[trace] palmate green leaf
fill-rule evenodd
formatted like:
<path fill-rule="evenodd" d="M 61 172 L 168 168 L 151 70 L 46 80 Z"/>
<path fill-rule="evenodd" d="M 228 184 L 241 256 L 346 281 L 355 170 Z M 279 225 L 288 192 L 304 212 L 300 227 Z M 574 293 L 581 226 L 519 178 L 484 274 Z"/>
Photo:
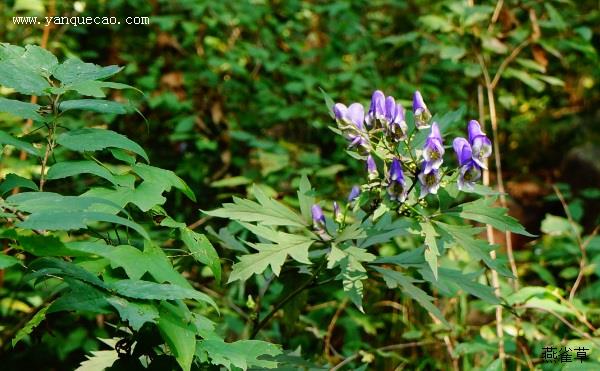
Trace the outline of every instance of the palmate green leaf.
<path fill-rule="evenodd" d="M 31 155 L 38 157 L 41 157 L 41 153 L 39 150 L 29 143 L 14 137 L 4 131 L 0 131 L 0 145 L 9 145 L 14 147 L 19 150 L 24 151 Z"/>
<path fill-rule="evenodd" d="M 49 307 L 50 306 L 46 306 L 41 309 L 19 330 L 11 341 L 11 344 L 13 347 L 20 341 L 32 332 L 34 328 L 38 326 L 45 318 L 46 313 Z"/>
<path fill-rule="evenodd" d="M 225 218 L 242 222 L 257 222 L 263 225 L 272 226 L 287 226 L 304 227 L 309 224 L 299 215 L 282 204 L 266 196 L 260 188 L 255 185 L 253 188 L 253 192 L 258 202 L 233 197 L 233 203 L 225 203 L 222 208 L 211 211 L 203 211 L 205 214 L 218 217 Z"/>
<path fill-rule="evenodd" d="M 208 266 L 215 276 L 217 283 L 219 283 L 221 279 L 221 267 L 219 257 L 215 249 L 205 235 L 197 233 L 186 227 L 180 228 L 180 231 L 182 240 L 190 251 L 194 259 Z"/>
<path fill-rule="evenodd" d="M 177 285 L 169 284 L 163 284 L 142 280 L 137 280 L 123 279 L 110 284 L 109 288 L 120 295 L 136 299 L 155 300 L 174 300 L 193 299 L 199 302 L 203 302 L 209 304 L 218 311 L 218 307 L 214 301 L 207 295 L 192 288 L 188 288 Z"/>
<path fill-rule="evenodd" d="M 180 366 L 185 371 L 190 370 L 196 349 L 196 330 L 192 323 L 181 320 L 186 317 L 187 306 L 185 309 L 180 306 L 176 306 L 170 303 L 162 302 L 159 311 L 158 329 L 165 340 L 171 352 Z"/>
<path fill-rule="evenodd" d="M 328 261 L 327 268 L 330 269 L 336 266 L 340 266 L 341 272 L 336 278 L 342 280 L 344 290 L 359 310 L 364 313 L 362 304 L 363 290 L 363 280 L 368 278 L 366 271 L 362 263 L 371 262 L 375 260 L 375 256 L 364 249 L 354 246 L 343 249 L 338 248 L 334 244 L 328 256 Z"/>
<path fill-rule="evenodd" d="M 144 164 L 137 163 L 132 168 L 132 170 L 147 182 L 152 183 L 166 191 L 170 191 L 172 187 L 176 188 L 183 192 L 189 199 L 195 202 L 196 200 L 194 193 L 185 182 L 172 171 L 159 168 Z"/>
<path fill-rule="evenodd" d="M 221 339 L 216 338 L 199 341 L 195 351 L 205 353 L 208 357 L 213 365 L 220 365 L 230 370 L 234 367 L 239 368 L 245 371 L 250 367 L 253 368 L 270 369 L 277 368 L 279 362 L 268 360 L 263 360 L 258 358 L 265 355 L 273 357 L 282 354 L 281 350 L 277 345 L 262 341 L 254 340 L 241 340 L 230 343 L 226 343 Z"/>
<path fill-rule="evenodd" d="M 59 105 L 59 109 L 63 112 L 71 110 L 80 110 L 91 111 L 100 113 L 119 114 L 125 114 L 129 112 L 129 111 L 126 105 L 113 101 L 98 99 L 78 99 L 76 100 L 72 100 L 62 101 Z"/>
<path fill-rule="evenodd" d="M 16 188 L 22 188 L 29 189 L 37 191 L 39 187 L 31 180 L 12 173 L 6 175 L 5 179 L 0 184 L 0 195 L 3 195 L 12 190 Z"/>
<path fill-rule="evenodd" d="M 134 153 L 140 156 L 147 162 L 149 162 L 148 156 L 142 147 L 125 136 L 110 130 L 94 128 L 82 128 L 84 129 L 73 130 L 62 134 L 57 137 L 57 143 L 69 149 L 80 152 L 91 151 L 97 151 L 109 148 L 120 148 Z"/>
<path fill-rule="evenodd" d="M 260 274 L 270 266 L 271 269 L 275 275 L 279 276 L 282 267 L 288 256 L 301 263 L 307 264 L 311 264 L 308 255 L 308 251 L 314 240 L 308 237 L 278 231 L 262 226 L 253 225 L 246 223 L 242 223 L 243 226 L 255 234 L 274 242 L 273 244 L 263 243 L 252 244 L 251 242 L 247 244 L 259 251 L 257 253 L 244 255 L 240 257 L 240 261 L 234 265 L 228 283 L 238 280 L 246 280 L 254 274 Z"/>
<path fill-rule="evenodd" d="M 490 224 L 495 228 L 502 231 L 508 231 L 530 237 L 536 237 L 525 230 L 523 226 L 514 218 L 506 214 L 507 209 L 494 206 L 495 198 L 481 198 L 471 202 L 465 203 L 447 212 L 446 215 L 450 215 L 479 222 L 485 224 Z"/>
<path fill-rule="evenodd" d="M 107 302 L 117 310 L 121 319 L 128 322 L 133 329 L 133 330 L 138 331 L 143 325 L 143 324 L 148 322 L 152 323 L 156 323 L 159 316 L 159 312 L 154 305 L 148 303 L 129 300 L 115 296 L 106 298 Z"/>
<path fill-rule="evenodd" d="M 4 112 L 12 114 L 12 115 L 36 121 L 44 121 L 44 118 L 37 112 L 40 108 L 39 105 L 27 102 L 23 102 L 16 100 L 8 99 L 0 97 L 0 112 Z"/>
<path fill-rule="evenodd" d="M 425 238 L 425 245 L 424 256 L 432 271 L 435 279 L 438 280 L 438 262 L 437 258 L 440 254 L 437 245 L 436 238 L 438 235 L 433 226 L 430 222 L 424 222 L 419 224 L 420 226 Z"/>
<path fill-rule="evenodd" d="M 311 208 L 315 203 L 315 198 L 313 195 L 313 190 L 308 178 L 306 175 L 303 175 L 300 180 L 299 189 L 297 193 L 302 217 L 306 223 L 311 223 L 312 219 Z"/>
<path fill-rule="evenodd" d="M 102 67 L 92 63 L 85 63 L 80 60 L 75 58 L 72 58 L 65 61 L 56 67 L 53 73 L 53 76 L 66 85 L 68 85 L 86 81 L 103 79 L 111 76 L 121 71 L 122 67 L 114 65 Z"/>
<path fill-rule="evenodd" d="M 397 271 L 378 267 L 372 267 L 382 275 L 386 284 L 390 288 L 394 288 L 401 287 L 406 294 L 415 300 L 429 312 L 437 318 L 448 327 L 451 327 L 438 308 L 433 303 L 433 298 L 421 289 L 413 284 L 415 280 Z"/>
<path fill-rule="evenodd" d="M 352 224 L 345 227 L 342 232 L 337 235 L 334 242 L 338 243 L 350 240 L 356 240 L 361 239 L 367 237 L 367 233 L 362 227 L 361 222 L 356 223 Z"/>
<path fill-rule="evenodd" d="M 366 231 L 367 236 L 365 238 L 358 241 L 358 247 L 366 248 L 378 244 L 387 242 L 395 237 L 408 234 L 408 229 L 412 226 L 413 222 L 405 218 L 400 218 L 393 221 L 390 213 L 387 213 L 382 216 L 375 225 L 370 224 L 371 221 L 363 222 L 362 228 Z"/>
<path fill-rule="evenodd" d="M 47 176 L 47 180 L 54 180 L 73 176 L 85 173 L 92 174 L 105 179 L 116 185 L 119 183 L 116 177 L 105 167 L 93 161 L 67 161 L 54 164 L 48 171 Z"/>
<path fill-rule="evenodd" d="M 110 201 L 101 198 L 77 196 L 64 196 L 57 193 L 49 192 L 22 192 L 8 197 L 6 201 L 13 205 L 20 210 L 26 212 L 33 213 L 45 211 L 88 211 L 93 205 L 100 204 L 113 208 L 118 211 L 120 207 Z"/>
<path fill-rule="evenodd" d="M 114 189 L 96 187 L 91 189 L 82 195 L 84 197 L 90 197 L 101 198 L 110 201 L 122 209 L 129 203 L 136 205 L 142 212 L 147 212 L 157 205 L 162 205 L 166 202 L 166 198 L 161 195 L 166 190 L 159 184 L 144 181 L 135 188 L 125 187 L 117 187 Z M 91 210 L 113 213 L 119 212 L 113 208 L 102 205 L 95 205 Z"/>
<path fill-rule="evenodd" d="M 512 273 L 502 264 L 496 259 L 492 259 L 490 255 L 491 251 L 498 247 L 495 245 L 491 245 L 487 242 L 473 237 L 475 235 L 483 231 L 481 228 L 477 228 L 466 226 L 450 225 L 445 223 L 434 221 L 435 224 L 441 232 L 445 233 L 459 245 L 465 249 L 472 258 L 482 261 L 491 269 L 495 270 L 500 274 L 506 277 L 513 278 Z"/>

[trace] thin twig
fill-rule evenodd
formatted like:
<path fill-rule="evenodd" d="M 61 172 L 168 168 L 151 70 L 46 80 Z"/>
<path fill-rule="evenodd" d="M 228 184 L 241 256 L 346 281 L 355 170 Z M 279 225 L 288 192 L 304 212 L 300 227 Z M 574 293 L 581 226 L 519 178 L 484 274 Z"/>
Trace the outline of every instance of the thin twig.
<path fill-rule="evenodd" d="M 576 227 L 576 224 L 574 220 L 563 195 L 559 189 L 553 184 L 553 188 L 562 205 L 576 240 L 578 246 L 581 253 L 581 259 L 579 265 L 579 271 L 576 279 L 574 284 L 570 291 L 569 297 L 569 301 L 572 302 L 574 298 L 576 292 L 583 278 L 584 270 L 586 265 L 587 257 L 586 251 L 582 241 L 581 236 Z"/>
<path fill-rule="evenodd" d="M 337 309 L 332 318 L 328 326 L 324 341 L 324 348 L 325 358 L 330 362 L 330 354 L 329 350 L 331 345 L 331 339 L 335 325 L 339 317 L 345 308 L 348 302 L 348 298 L 345 298 L 340 304 Z"/>
<path fill-rule="evenodd" d="M 494 26 L 498 19 L 503 6 L 504 1 L 503 0 L 499 0 L 496 4 L 490 23 L 488 27 L 488 31 L 491 32 Z"/>

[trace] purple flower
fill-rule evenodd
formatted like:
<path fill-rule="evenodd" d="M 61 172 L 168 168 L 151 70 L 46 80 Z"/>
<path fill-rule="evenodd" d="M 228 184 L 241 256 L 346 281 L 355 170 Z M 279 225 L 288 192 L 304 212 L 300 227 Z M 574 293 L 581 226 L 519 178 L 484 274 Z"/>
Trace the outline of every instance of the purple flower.
<path fill-rule="evenodd" d="M 490 139 L 483 133 L 479 124 L 476 120 L 471 120 L 468 124 L 468 131 L 469 141 L 471 145 L 472 151 L 472 157 L 475 162 L 482 168 L 486 168 L 485 163 L 485 159 L 491 155 L 492 151 L 492 145 Z"/>
<path fill-rule="evenodd" d="M 413 99 L 413 111 L 415 118 L 415 126 L 419 129 L 421 129 L 429 127 L 429 121 L 431 118 L 431 114 L 428 109 L 420 93 L 417 89 L 414 94 Z"/>
<path fill-rule="evenodd" d="M 421 185 L 421 189 L 420 198 L 424 197 L 428 194 L 436 194 L 440 185 L 441 175 L 438 169 L 432 169 L 431 172 L 427 173 L 424 172 L 425 164 L 422 164 L 422 170 L 418 177 Z"/>
<path fill-rule="evenodd" d="M 445 150 L 442 143 L 442 138 L 439 129 L 438 124 L 434 122 L 431 128 L 431 132 L 427 139 L 423 149 L 424 167 L 424 173 L 429 174 L 433 170 L 438 170 L 443 162 L 443 157 Z"/>
<path fill-rule="evenodd" d="M 468 124 L 468 136 L 469 140 L 461 137 L 455 138 L 453 142 L 453 146 L 460 168 L 459 170 L 458 185 L 459 190 L 472 189 L 476 181 L 480 179 L 482 171 L 485 165 L 485 160 L 491 153 L 492 149 L 491 142 L 482 131 L 478 122 L 472 119 Z"/>
<path fill-rule="evenodd" d="M 342 130 L 346 139 L 350 141 L 349 148 L 357 147 L 366 153 L 370 148 L 368 137 L 364 125 L 365 118 L 364 111 L 364 107 L 359 103 L 354 103 L 347 107 L 341 103 L 336 103 L 333 108 L 334 113 L 336 118 L 341 125 Z"/>
<path fill-rule="evenodd" d="M 373 93 L 369 109 L 366 120 L 368 126 L 375 127 L 377 122 L 381 120 L 385 119 L 385 96 L 382 91 L 376 89 Z"/>
<path fill-rule="evenodd" d="M 322 210 L 320 206 L 316 204 L 314 204 L 311 209 L 314 228 L 318 230 L 323 230 L 325 227 L 325 217 Z"/>
<path fill-rule="evenodd" d="M 386 118 L 387 122 L 386 129 L 391 139 L 397 142 L 406 139 L 407 125 L 405 120 L 405 116 L 404 109 L 400 103 L 396 104 L 393 97 L 390 96 L 386 98 Z"/>
<path fill-rule="evenodd" d="M 388 181 L 389 183 L 387 189 L 388 194 L 391 200 L 394 200 L 402 202 L 406 201 L 407 194 L 407 190 L 405 186 L 405 182 L 404 175 L 402 170 L 402 166 L 398 158 L 394 158 L 391 165 L 388 176 Z"/>
<path fill-rule="evenodd" d="M 353 186 L 348 197 L 348 202 L 352 202 L 357 198 L 359 197 L 361 191 L 359 186 L 355 185 L 356 186 Z"/>
<path fill-rule="evenodd" d="M 469 160 L 465 165 L 461 166 L 458 179 L 458 189 L 461 190 L 467 189 L 472 190 L 476 181 L 480 178 L 482 173 L 481 168 L 475 161 Z"/>
<path fill-rule="evenodd" d="M 368 155 L 366 163 L 367 163 L 367 168 L 368 176 L 370 180 L 376 179 L 378 176 L 378 172 L 376 164 L 372 156 Z"/>
<path fill-rule="evenodd" d="M 466 139 L 461 137 L 456 137 L 453 142 L 453 147 L 457 157 L 460 167 L 472 161 L 472 151 L 470 143 Z"/>

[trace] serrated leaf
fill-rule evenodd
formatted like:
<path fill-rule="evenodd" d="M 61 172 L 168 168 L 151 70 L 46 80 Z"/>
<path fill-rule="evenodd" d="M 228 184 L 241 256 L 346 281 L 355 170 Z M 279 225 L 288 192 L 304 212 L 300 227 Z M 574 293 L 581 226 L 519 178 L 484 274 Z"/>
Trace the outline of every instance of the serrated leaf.
<path fill-rule="evenodd" d="M 125 114 L 129 112 L 126 106 L 120 103 L 113 101 L 98 99 L 78 99 L 76 100 L 72 100 L 62 101 L 59 105 L 59 109 L 63 112 L 71 110 L 80 110 L 91 111 L 100 113 L 119 114 Z"/>
<path fill-rule="evenodd" d="M 221 277 L 221 267 L 219 257 L 215 249 L 205 235 L 197 233 L 186 227 L 180 229 L 182 241 L 183 241 L 190 251 L 193 258 L 209 267 L 213 273 L 217 282 L 220 283 Z"/>
<path fill-rule="evenodd" d="M 163 284 L 142 280 L 138 280 L 122 279 L 109 285 L 110 289 L 122 296 L 138 299 L 153 300 L 173 300 L 194 299 L 200 302 L 208 303 L 218 311 L 218 307 L 211 297 L 203 293 L 193 289 L 171 284 Z"/>
<path fill-rule="evenodd" d="M 265 368 L 270 369 L 277 368 L 279 362 L 268 360 L 262 360 L 258 358 L 264 355 L 273 357 L 282 354 L 281 350 L 277 345 L 262 341 L 254 340 L 241 340 L 231 343 L 227 343 L 220 339 L 209 339 L 198 342 L 197 350 L 201 352 L 205 352 L 212 364 L 223 366 L 229 370 L 233 367 L 240 368 L 245 371 L 250 367 L 255 368 Z"/>
<path fill-rule="evenodd" d="M 55 68 L 53 75 L 56 78 L 66 85 L 91 80 L 97 80 L 109 77 L 121 71 L 122 67 L 114 65 L 103 67 L 90 63 L 85 63 L 80 60 L 75 58 L 71 58 L 66 60 Z"/>
<path fill-rule="evenodd" d="M 37 191 L 38 187 L 32 180 L 25 178 L 15 174 L 10 173 L 6 175 L 5 179 L 0 184 L 0 195 L 3 195 L 12 190 L 16 188 L 22 188 L 29 189 Z"/>
<path fill-rule="evenodd" d="M 20 260 L 12 256 L 7 255 L 3 253 L 0 253 L 0 269 L 4 269 L 10 267 L 14 265 L 21 264 Z"/>
<path fill-rule="evenodd" d="M 315 198 L 312 194 L 313 192 L 312 187 L 308 178 L 306 175 L 302 175 L 299 185 L 299 189 L 297 193 L 301 214 L 304 219 L 305 223 L 311 223 L 312 219 L 311 208 L 315 203 Z"/>
<path fill-rule="evenodd" d="M 74 130 L 59 135 L 57 139 L 57 143 L 72 150 L 81 152 L 88 151 L 97 151 L 109 148 L 118 148 L 130 151 L 141 156 L 147 162 L 149 162 L 148 156 L 142 147 L 125 136 L 110 130 L 93 128 L 86 128 L 82 129 Z"/>
<path fill-rule="evenodd" d="M 419 224 L 420 226 L 425 238 L 425 244 L 426 248 L 424 252 L 425 261 L 428 263 L 433 273 L 435 279 L 438 280 L 438 262 L 437 258 L 440 254 L 437 245 L 436 238 L 438 235 L 434 228 L 432 224 L 428 222 L 424 222 Z"/>
<path fill-rule="evenodd" d="M 253 192 L 259 202 L 233 197 L 233 203 L 225 203 L 222 208 L 211 211 L 203 211 L 208 215 L 230 219 L 243 222 L 257 222 L 263 225 L 272 226 L 287 226 L 304 227 L 309 224 L 299 215 L 279 202 L 267 197 L 259 187 L 253 186 Z"/>
<path fill-rule="evenodd" d="M 49 309 L 49 313 L 52 313 L 62 311 L 72 311 L 94 313 L 110 313 L 109 305 L 106 299 L 108 294 L 94 287 L 76 279 L 65 278 L 65 282 L 69 284 L 69 290 L 61 295 L 58 299 L 53 302 Z"/>
<path fill-rule="evenodd" d="M 159 312 L 152 304 L 127 300 L 120 297 L 113 296 L 106 298 L 107 302 L 117 310 L 121 319 L 128 322 L 135 331 L 138 331 L 144 323 L 148 322 L 155 323 L 159 316 Z"/>
<path fill-rule="evenodd" d="M 451 238 L 460 246 L 464 248 L 472 258 L 482 261 L 491 269 L 495 270 L 500 274 L 506 277 L 512 278 L 514 277 L 510 271 L 502 264 L 497 259 L 491 259 L 490 252 L 495 249 L 498 245 L 491 245 L 486 241 L 474 238 L 473 235 L 480 233 L 483 229 L 466 226 L 451 225 L 435 221 L 435 225 L 439 228 L 439 230 L 445 233 Z"/>
<path fill-rule="evenodd" d="M 0 112 L 4 112 L 12 114 L 12 115 L 36 121 L 42 121 L 45 119 L 37 112 L 40 108 L 39 105 L 27 102 L 22 102 L 17 100 L 7 99 L 0 96 Z"/>
<path fill-rule="evenodd" d="M 11 341 L 12 348 L 13 347 L 26 336 L 30 334 L 33 330 L 36 327 L 45 319 L 45 315 L 49 307 L 48 305 L 40 310 L 19 330 Z"/>
<path fill-rule="evenodd" d="M 0 130 L 0 145 L 10 145 L 18 149 L 26 152 L 31 155 L 33 155 L 37 157 L 41 157 L 41 154 L 39 150 L 29 143 L 14 137 L 5 132 Z"/>
<path fill-rule="evenodd" d="M 133 165 L 132 170 L 147 182 L 156 184 L 165 191 L 170 191 L 172 187 L 176 188 L 183 192 L 189 199 L 195 202 L 196 200 L 194 193 L 185 182 L 172 171 L 159 168 L 144 164 L 138 164 Z"/>
<path fill-rule="evenodd" d="M 502 231 L 508 231 L 530 237 L 536 237 L 536 236 L 527 232 L 521 224 L 514 218 L 506 214 L 507 209 L 494 206 L 494 198 L 481 198 L 471 202 L 465 203 L 447 212 L 446 215 L 452 215 L 486 224 L 490 224 L 495 228 Z"/>
<path fill-rule="evenodd" d="M 256 226 L 244 223 L 244 226 L 254 233 L 275 241 L 273 244 L 261 243 L 255 244 L 247 243 L 259 252 L 240 256 L 240 261 L 234 265 L 228 283 L 238 280 L 245 281 L 254 274 L 260 274 L 270 266 L 274 274 L 278 276 L 285 261 L 288 256 L 301 263 L 308 264 L 312 264 L 308 258 L 308 251 L 314 240 L 304 236 L 275 231 L 261 226 Z"/>
<path fill-rule="evenodd" d="M 343 250 L 339 249 L 335 252 L 332 248 L 333 257 L 331 254 L 328 258 L 328 268 L 339 265 L 341 272 L 336 278 L 342 280 L 343 289 L 359 310 L 364 313 L 362 304 L 363 290 L 363 281 L 368 278 L 366 271 L 362 263 L 371 262 L 377 257 L 363 249 L 355 246 L 351 246 Z"/>
<path fill-rule="evenodd" d="M 13 89 L 18 92 L 23 94 L 40 96 L 49 94 L 44 91 L 51 87 L 48 81 L 39 74 L 36 73 L 20 63 L 17 59 L 0 60 L 0 85 Z"/>
<path fill-rule="evenodd" d="M 433 298 L 424 291 L 413 284 L 415 280 L 396 271 L 377 267 L 372 267 L 382 275 L 386 284 L 390 288 L 394 288 L 401 287 L 406 294 L 415 300 L 430 313 L 432 314 L 448 327 L 451 327 L 438 308 L 433 303 Z"/>
<path fill-rule="evenodd" d="M 196 347 L 196 337 L 194 325 L 187 321 L 183 321 L 184 315 L 181 308 L 168 303 L 163 302 L 160 307 L 158 325 L 161 334 L 178 363 L 184 371 L 190 371 Z"/>
<path fill-rule="evenodd" d="M 47 179 L 50 180 L 60 179 L 86 173 L 88 174 L 92 174 L 107 180 L 117 186 L 119 183 L 112 173 L 108 169 L 93 161 L 66 161 L 64 162 L 59 162 L 51 166 L 47 174 Z"/>

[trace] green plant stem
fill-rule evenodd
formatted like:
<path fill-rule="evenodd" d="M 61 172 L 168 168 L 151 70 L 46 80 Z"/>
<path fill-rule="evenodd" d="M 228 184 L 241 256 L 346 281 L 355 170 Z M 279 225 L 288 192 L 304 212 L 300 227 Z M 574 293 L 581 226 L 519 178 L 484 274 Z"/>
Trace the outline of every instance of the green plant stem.
<path fill-rule="evenodd" d="M 250 339 L 254 339 L 262 328 L 267 325 L 270 320 L 275 314 L 275 313 L 291 300 L 305 289 L 307 289 L 314 281 L 318 276 L 322 270 L 325 266 L 326 260 L 327 259 L 323 258 L 317 269 L 313 273 L 310 277 L 278 303 L 272 309 L 253 329 Z"/>

